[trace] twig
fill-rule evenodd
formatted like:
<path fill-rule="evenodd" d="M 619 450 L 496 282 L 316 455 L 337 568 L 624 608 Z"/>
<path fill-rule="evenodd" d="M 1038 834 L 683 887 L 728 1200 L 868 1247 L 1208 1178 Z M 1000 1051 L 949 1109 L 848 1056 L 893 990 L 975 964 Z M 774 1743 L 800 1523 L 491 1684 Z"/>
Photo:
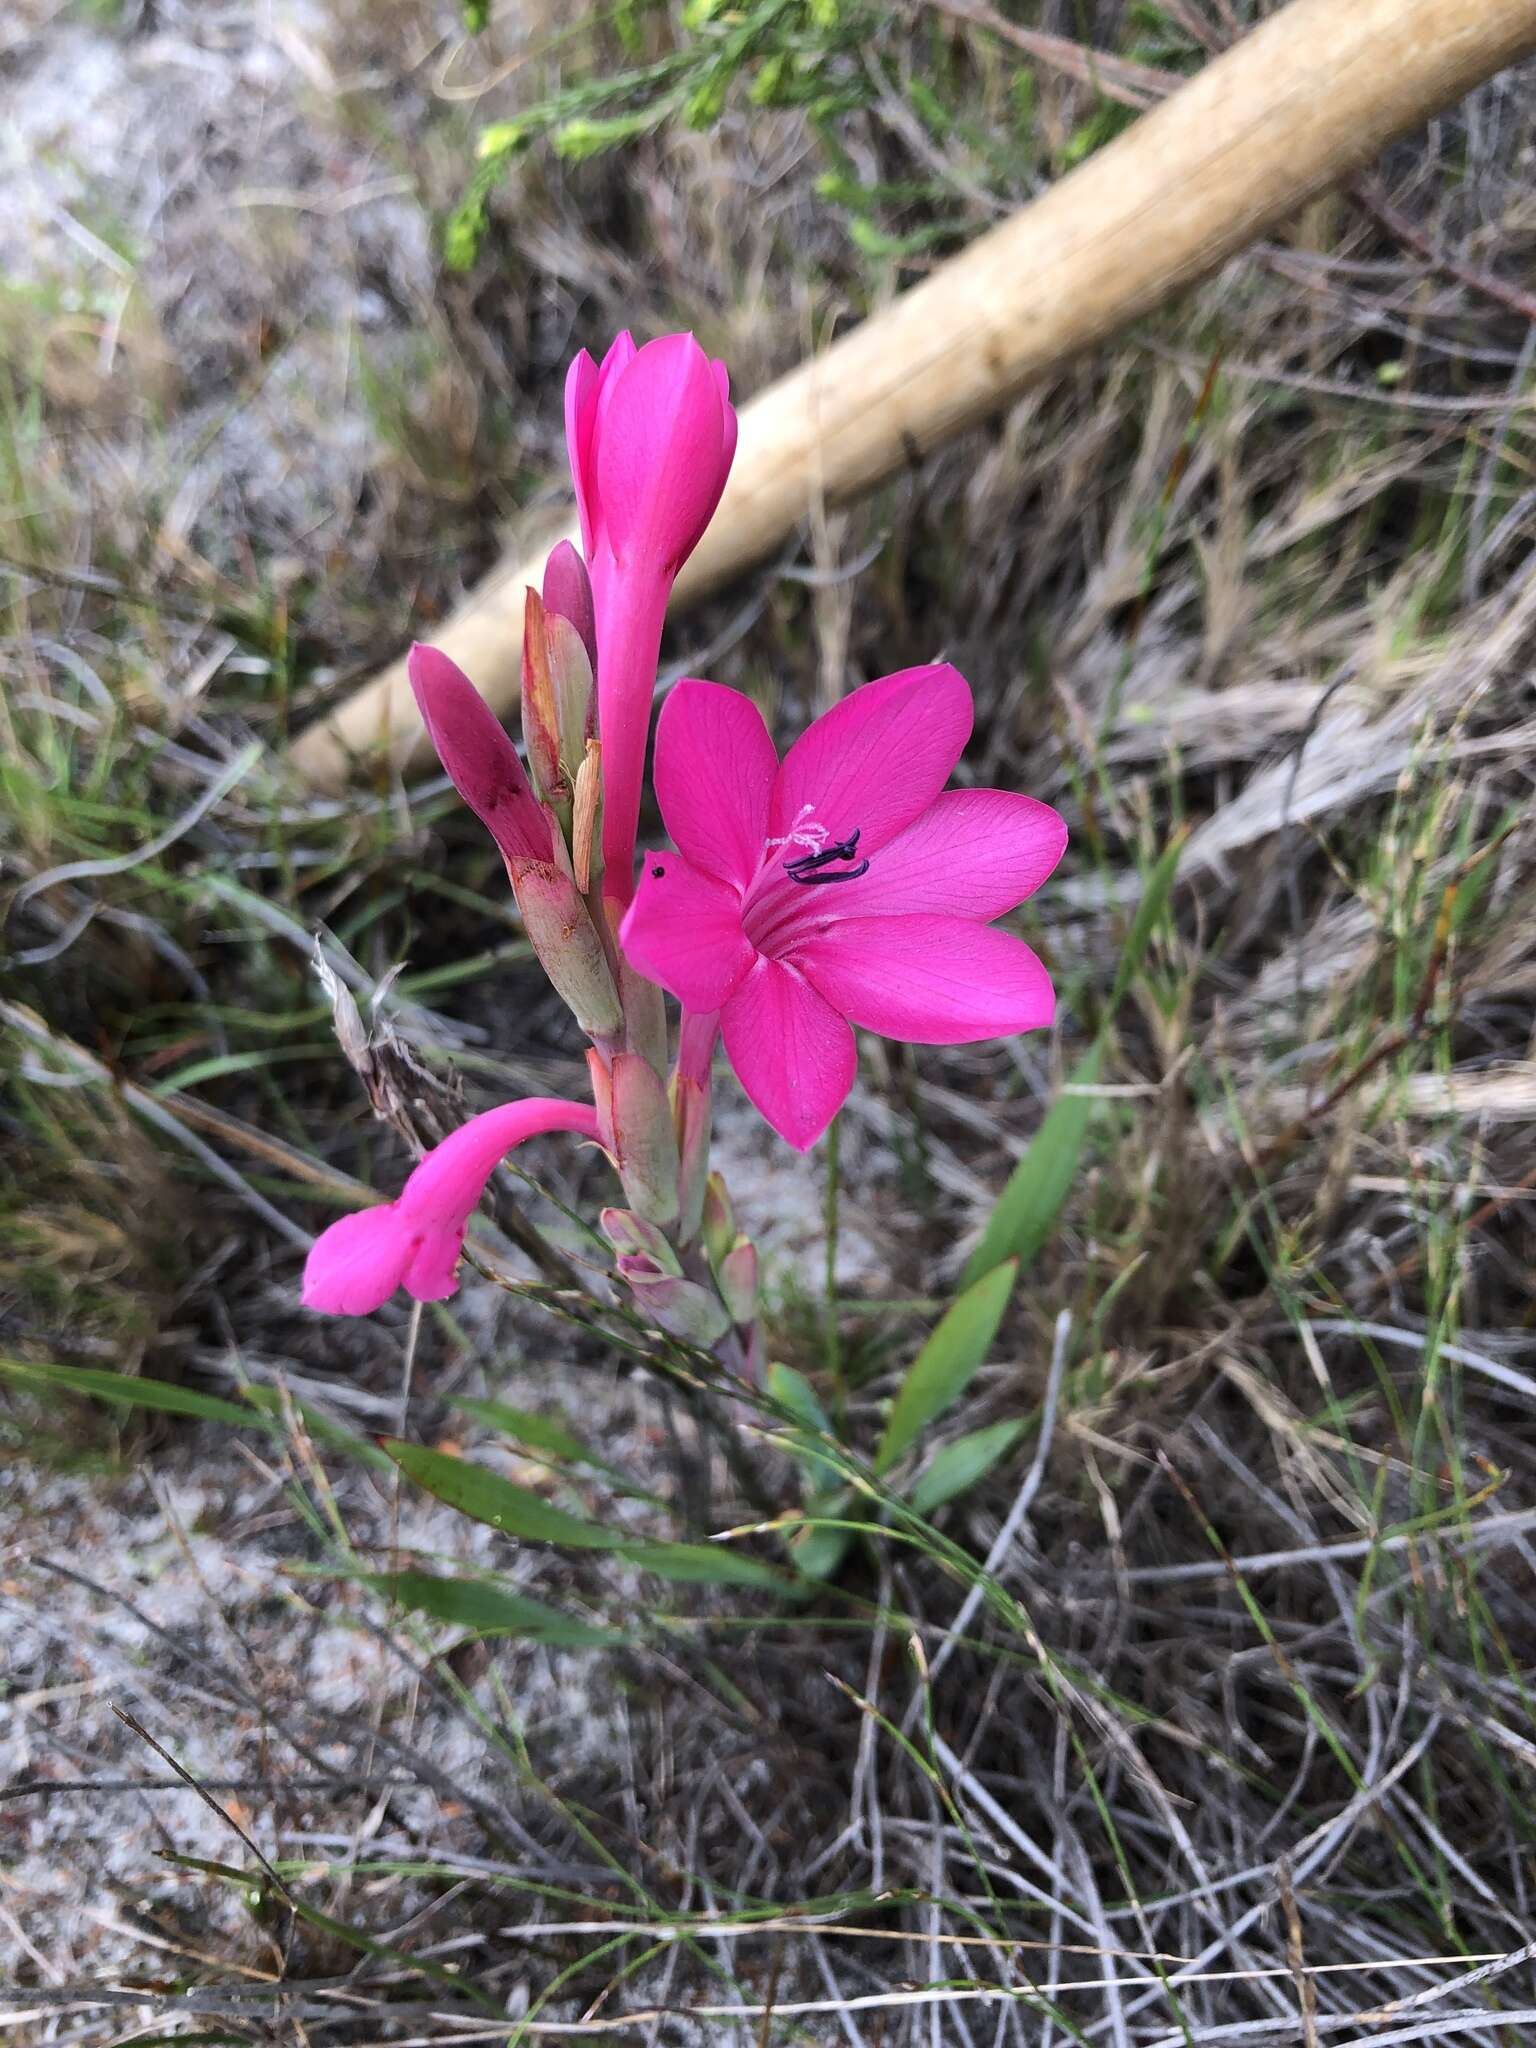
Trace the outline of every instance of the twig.
<path fill-rule="evenodd" d="M 1436 244 L 1429 234 L 1399 210 L 1376 183 L 1361 179 L 1349 188 L 1356 201 L 1396 238 L 1420 254 L 1436 268 L 1529 321 L 1536 322 L 1536 295 L 1469 263 L 1446 248 Z"/>
<path fill-rule="evenodd" d="M 219 1803 L 192 1774 L 185 1770 L 175 1757 L 156 1740 L 129 1711 L 115 1702 L 111 1702 L 111 1712 L 163 1760 L 182 1783 L 196 1794 L 239 1838 L 262 1869 L 275 1893 L 286 1901 L 291 1902 L 286 1883 L 251 1836 L 230 1811 Z"/>
<path fill-rule="evenodd" d="M 1047 1382 L 1042 1402 L 1040 1432 L 1031 1464 L 1011 1510 L 990 1547 L 977 1578 L 931 1661 L 930 1680 L 936 1679 L 967 1630 L 985 1595 L 987 1581 L 997 1570 L 1013 1544 L 1043 1480 L 1051 1447 L 1072 1322 L 1071 1312 L 1063 1308 L 1057 1318 Z"/>

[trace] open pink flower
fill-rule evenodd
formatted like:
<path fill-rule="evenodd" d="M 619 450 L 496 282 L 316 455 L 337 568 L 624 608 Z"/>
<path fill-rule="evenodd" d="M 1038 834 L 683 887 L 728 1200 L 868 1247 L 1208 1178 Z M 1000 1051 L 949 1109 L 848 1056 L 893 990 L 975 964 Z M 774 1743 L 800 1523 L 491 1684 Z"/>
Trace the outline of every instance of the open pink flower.
<path fill-rule="evenodd" d="M 1054 992 L 1045 968 L 1023 941 L 989 924 L 1031 894 L 1053 869 L 1067 843 L 1064 822 L 1050 806 L 1008 791 L 944 789 L 972 729 L 972 693 L 955 668 L 939 665 L 909 669 L 858 689 L 810 726 L 780 763 L 762 717 L 748 697 L 708 681 L 684 680 L 670 693 L 658 725 L 655 777 L 658 800 L 678 853 L 646 855 L 637 892 L 620 929 L 630 963 L 700 1014 L 718 1010 L 724 1046 L 750 1100 L 789 1143 L 804 1150 L 822 1133 L 848 1093 L 856 1069 L 852 1024 L 913 1043 L 963 1043 L 1045 1026 L 1054 1014 Z"/>
<path fill-rule="evenodd" d="M 457 1291 L 456 1268 L 470 1216 L 481 1198 L 490 1173 L 505 1153 L 534 1135 L 561 1130 L 599 1141 L 598 1117 L 594 1108 L 554 1098 L 529 1098 L 486 1112 L 463 1125 L 419 1161 L 395 1202 L 347 1215 L 328 1226 L 311 1248 L 304 1268 L 303 1303 L 324 1313 L 360 1315 L 374 1312 L 401 1284 L 417 1301 L 445 1300 Z"/>
<path fill-rule="evenodd" d="M 565 397 L 568 448 L 595 605 L 598 658 L 599 736 L 603 751 L 605 892 L 622 903 L 629 901 L 651 703 L 663 624 L 673 581 L 713 515 L 734 457 L 737 430 L 725 366 L 708 358 L 690 334 L 663 336 L 638 349 L 627 331 L 615 340 L 600 366 L 583 350 L 569 368 Z"/>

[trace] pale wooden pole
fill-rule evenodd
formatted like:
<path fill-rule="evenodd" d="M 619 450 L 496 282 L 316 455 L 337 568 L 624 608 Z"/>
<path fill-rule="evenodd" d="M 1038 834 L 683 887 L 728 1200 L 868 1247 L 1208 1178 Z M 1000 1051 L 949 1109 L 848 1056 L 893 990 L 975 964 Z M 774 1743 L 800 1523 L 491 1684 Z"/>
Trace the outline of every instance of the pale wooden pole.
<path fill-rule="evenodd" d="M 816 494 L 848 498 L 961 429 L 1221 263 L 1488 76 L 1536 49 L 1536 0 L 1293 0 L 1042 196 L 744 408 L 734 473 L 713 523 L 678 583 L 674 601 L 682 605 L 770 554 L 805 516 Z M 499 712 L 517 699 L 523 586 L 538 581 L 551 536 L 533 559 L 504 562 L 431 637 L 467 671 Z M 423 738 L 400 660 L 301 737 L 293 751 L 298 768 L 317 786 L 339 787 L 354 757 L 384 745 L 402 767 L 418 756 Z"/>

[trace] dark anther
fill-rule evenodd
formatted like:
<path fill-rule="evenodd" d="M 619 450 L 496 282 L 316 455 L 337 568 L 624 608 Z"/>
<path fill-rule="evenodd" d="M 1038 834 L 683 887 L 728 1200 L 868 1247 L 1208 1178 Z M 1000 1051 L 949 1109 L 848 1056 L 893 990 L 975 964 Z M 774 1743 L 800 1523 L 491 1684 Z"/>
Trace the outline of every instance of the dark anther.
<path fill-rule="evenodd" d="M 665 874 L 665 869 L 659 865 L 652 868 L 652 877 L 658 879 L 664 878 Z"/>
<path fill-rule="evenodd" d="M 785 864 L 785 871 L 797 883 L 812 885 L 840 882 L 855 879 L 868 871 L 871 862 L 866 858 L 853 867 L 834 872 L 828 872 L 836 863 L 856 860 L 861 828 L 856 828 L 847 838 L 817 851 L 804 854 Z"/>
<path fill-rule="evenodd" d="M 869 871 L 870 860 L 866 858 L 855 867 L 839 871 L 797 872 L 793 869 L 789 870 L 793 880 L 804 885 L 818 885 L 844 882 L 856 879 Z"/>

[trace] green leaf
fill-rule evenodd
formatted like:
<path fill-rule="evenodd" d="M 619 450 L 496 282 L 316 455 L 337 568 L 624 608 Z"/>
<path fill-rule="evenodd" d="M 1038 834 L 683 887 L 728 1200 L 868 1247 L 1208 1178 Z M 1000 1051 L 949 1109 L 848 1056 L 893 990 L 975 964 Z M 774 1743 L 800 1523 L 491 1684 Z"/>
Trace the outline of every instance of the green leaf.
<path fill-rule="evenodd" d="M 712 1583 L 760 1587 L 782 1592 L 786 1587 L 785 1576 L 767 1564 L 725 1545 L 655 1542 L 625 1542 L 620 1553 L 626 1561 L 665 1578 L 686 1583 Z"/>
<path fill-rule="evenodd" d="M 641 1491 L 623 1473 L 603 1460 L 561 1424 L 549 1418 L 494 1400 L 459 1398 L 454 1405 L 556 1465 L 584 1466 L 600 1473 L 625 1494 L 644 1499 L 656 1498 Z"/>
<path fill-rule="evenodd" d="M 810 1436 L 836 1437 L 831 1424 L 814 1389 L 804 1375 L 783 1363 L 771 1363 L 768 1369 L 765 1388 L 772 1398 L 780 1403 Z M 845 1474 L 833 1458 L 802 1438 L 796 1438 L 785 1444 L 802 1468 L 809 1489 L 843 1486 Z"/>
<path fill-rule="evenodd" d="M 855 1531 L 845 1526 L 827 1526 L 808 1522 L 797 1529 L 789 1540 L 788 1549 L 798 1571 L 807 1579 L 825 1583 L 836 1573 L 852 1543 Z M 834 1524 L 844 1522 L 853 1514 L 854 1504 L 851 1493 L 845 1492 L 810 1504 L 807 1511 L 810 1515 L 826 1514 Z"/>
<path fill-rule="evenodd" d="M 941 1449 L 918 1477 L 909 1494 L 910 1502 L 916 1513 L 926 1516 L 974 1485 L 1008 1453 L 1029 1427 L 1028 1419 L 1021 1418 L 992 1425 L 959 1437 Z"/>
<path fill-rule="evenodd" d="M 64 1391 L 125 1406 L 183 1415 L 231 1426 L 283 1431 L 283 1403 L 276 1387 L 255 1384 L 242 1389 L 243 1401 L 235 1402 L 182 1385 L 94 1369 L 0 1358 L 0 1373 L 22 1384 L 57 1387 Z M 371 1444 L 308 1403 L 291 1403 L 312 1436 L 365 1462 L 387 1469 L 389 1461 Z"/>
<path fill-rule="evenodd" d="M 601 1646 L 625 1640 L 620 1634 L 566 1617 L 543 1604 L 483 1580 L 448 1578 L 420 1571 L 403 1571 L 392 1574 L 357 1574 L 357 1582 L 365 1584 L 399 1606 L 443 1622 L 459 1625 L 481 1634 L 513 1634 L 563 1647 Z"/>
<path fill-rule="evenodd" d="M 509 1535 L 533 1541 L 610 1552 L 641 1569 L 677 1580 L 784 1588 L 786 1580 L 767 1565 L 724 1546 L 650 1541 L 631 1537 L 555 1508 L 529 1489 L 460 1458 L 388 1438 L 382 1447 L 408 1477 L 450 1506 Z"/>
<path fill-rule="evenodd" d="M 0 1359 L 0 1372 L 19 1383 L 57 1387 L 68 1392 L 128 1406 L 191 1416 L 201 1419 L 246 1427 L 258 1419 L 246 1406 L 173 1383 L 118 1374 L 104 1370 Z"/>
<path fill-rule="evenodd" d="M 794 1368 L 776 1362 L 769 1365 L 766 1381 L 767 1390 L 771 1397 L 789 1410 L 808 1429 L 819 1434 L 832 1434 L 825 1410 L 809 1380 Z"/>
<path fill-rule="evenodd" d="M 1008 1258 L 972 1285 L 951 1305 L 922 1348 L 898 1392 L 875 1462 L 876 1473 L 884 1473 L 918 1439 L 924 1429 L 959 1397 L 984 1360 L 993 1342 L 1017 1274 L 1018 1262 Z"/>
<path fill-rule="evenodd" d="M 1047 1241 L 1073 1180 L 1096 1098 L 1071 1091 L 1088 1087 L 1097 1079 L 1102 1055 L 1102 1039 L 1081 1059 L 1006 1183 L 984 1231 L 965 1268 L 964 1282 L 971 1285 L 1010 1257 L 1021 1266 L 1027 1265 Z"/>
<path fill-rule="evenodd" d="M 532 1491 L 469 1461 L 395 1439 L 384 1439 L 382 1448 L 409 1478 L 449 1506 L 508 1535 L 575 1548 L 614 1550 L 622 1547 L 625 1539 L 618 1533 L 552 1506 Z"/>
<path fill-rule="evenodd" d="M 802 1469 L 804 1507 L 809 1517 L 825 1516 L 834 1522 L 844 1522 L 852 1510 L 853 1496 L 845 1484 L 846 1474 L 835 1459 L 809 1439 L 836 1435 L 814 1388 L 802 1373 L 777 1362 L 769 1366 L 766 1381 L 767 1392 L 792 1415 L 806 1434 L 786 1437 L 784 1446 Z M 807 1523 L 788 1535 L 785 1546 L 797 1571 L 805 1578 L 824 1583 L 836 1572 L 850 1546 L 853 1532 L 842 1526 L 813 1526 Z"/>

